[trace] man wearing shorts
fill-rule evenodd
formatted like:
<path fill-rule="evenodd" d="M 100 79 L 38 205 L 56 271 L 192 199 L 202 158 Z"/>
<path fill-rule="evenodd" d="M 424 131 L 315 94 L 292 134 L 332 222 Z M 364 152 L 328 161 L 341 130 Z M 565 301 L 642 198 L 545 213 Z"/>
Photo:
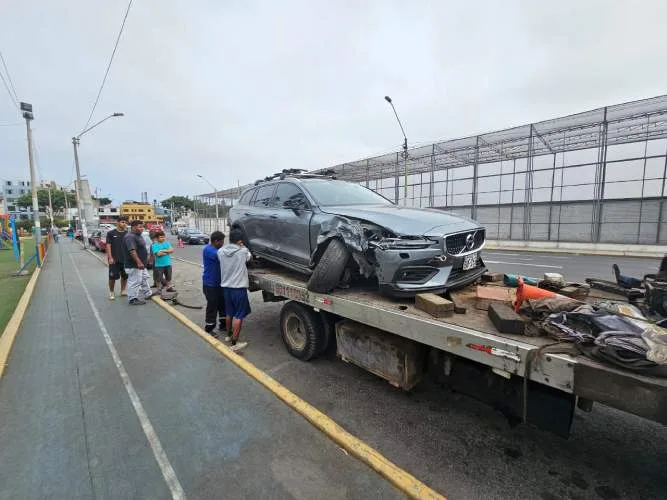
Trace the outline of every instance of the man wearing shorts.
<path fill-rule="evenodd" d="M 243 321 L 251 312 L 248 296 L 249 278 L 246 264 L 252 257 L 250 252 L 243 244 L 243 233 L 238 229 L 231 229 L 229 236 L 229 244 L 223 246 L 218 252 L 221 271 L 221 286 L 224 291 L 226 322 L 228 337 L 224 340 L 231 343 L 231 350 L 238 351 L 246 346 L 248 342 L 238 342 Z"/>
<path fill-rule="evenodd" d="M 106 233 L 106 253 L 108 262 L 109 284 L 109 300 L 115 300 L 115 283 L 119 278 L 121 281 L 121 296 L 127 295 L 126 289 L 128 276 L 125 271 L 124 264 L 124 238 L 127 233 L 128 218 L 125 216 L 120 216 L 117 222 L 116 228 Z"/>

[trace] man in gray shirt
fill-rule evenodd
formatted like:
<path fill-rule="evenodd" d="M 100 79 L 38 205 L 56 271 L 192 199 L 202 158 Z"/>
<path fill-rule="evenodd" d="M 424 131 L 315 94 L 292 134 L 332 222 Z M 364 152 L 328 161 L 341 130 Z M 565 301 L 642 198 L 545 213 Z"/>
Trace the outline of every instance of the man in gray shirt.
<path fill-rule="evenodd" d="M 231 343 L 231 349 L 237 351 L 245 347 L 248 342 L 238 342 L 243 321 L 251 312 L 248 296 L 249 279 L 246 264 L 252 257 L 250 252 L 243 244 L 243 233 L 238 229 L 232 229 L 229 235 L 229 243 L 218 250 L 221 272 L 221 286 L 224 290 L 227 336 L 224 340 Z"/>
<path fill-rule="evenodd" d="M 146 268 L 148 261 L 148 250 L 142 234 L 144 227 L 143 222 L 139 220 L 134 220 L 131 224 L 131 229 L 124 238 L 124 247 L 125 253 L 124 264 L 127 275 L 127 293 L 130 305 L 144 305 L 146 299 L 151 297 L 152 293 L 148 282 L 149 278 L 149 274 Z"/>

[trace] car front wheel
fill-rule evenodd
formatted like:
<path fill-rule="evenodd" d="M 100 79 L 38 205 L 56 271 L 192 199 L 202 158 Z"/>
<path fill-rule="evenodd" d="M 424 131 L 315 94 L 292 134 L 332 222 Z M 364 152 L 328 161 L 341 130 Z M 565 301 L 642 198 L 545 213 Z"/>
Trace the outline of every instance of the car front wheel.
<path fill-rule="evenodd" d="M 311 291 L 319 293 L 327 293 L 333 290 L 340 282 L 350 257 L 350 252 L 343 242 L 337 239 L 332 239 L 325 250 L 315 268 L 308 282 L 307 288 Z"/>

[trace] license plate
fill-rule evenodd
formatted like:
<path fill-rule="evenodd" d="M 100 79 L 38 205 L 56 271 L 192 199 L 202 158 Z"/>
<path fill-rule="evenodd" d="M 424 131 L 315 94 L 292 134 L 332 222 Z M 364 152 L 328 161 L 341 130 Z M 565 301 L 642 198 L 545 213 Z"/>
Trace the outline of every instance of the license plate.
<path fill-rule="evenodd" d="M 465 271 L 475 268 L 477 266 L 478 258 L 478 253 L 474 253 L 464 257 L 462 268 Z"/>

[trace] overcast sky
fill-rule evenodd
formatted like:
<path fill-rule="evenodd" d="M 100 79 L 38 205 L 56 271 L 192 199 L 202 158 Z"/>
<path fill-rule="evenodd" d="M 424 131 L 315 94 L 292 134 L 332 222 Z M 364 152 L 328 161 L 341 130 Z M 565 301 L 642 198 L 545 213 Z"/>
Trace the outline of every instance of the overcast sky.
<path fill-rule="evenodd" d="M 377 1 L 193 1 L 135 0 L 94 120 L 118 111 L 127 116 L 110 120 L 81 139 L 80 166 L 100 195 L 110 194 L 115 201 L 140 198 L 140 191 L 148 191 L 150 200 L 172 194 L 193 194 L 211 191 L 195 174 L 199 172 L 220 188 L 243 184 L 288 167 L 316 169 L 401 148 L 402 137 L 384 95 L 392 95 L 411 144 L 464 136 L 555 117 L 606 105 L 667 93 L 665 20 L 667 1 L 632 2 L 583 1 L 479 1 L 475 2 Z M 41 178 L 67 185 L 73 178 L 72 136 L 80 132 L 90 112 L 127 4 L 126 0 L 0 0 L 0 45 L 21 100 L 34 104 L 34 126 Z M 28 178 L 24 126 L 0 126 L 0 178 Z M 0 125 L 22 122 L 4 89 L 0 86 Z"/>

